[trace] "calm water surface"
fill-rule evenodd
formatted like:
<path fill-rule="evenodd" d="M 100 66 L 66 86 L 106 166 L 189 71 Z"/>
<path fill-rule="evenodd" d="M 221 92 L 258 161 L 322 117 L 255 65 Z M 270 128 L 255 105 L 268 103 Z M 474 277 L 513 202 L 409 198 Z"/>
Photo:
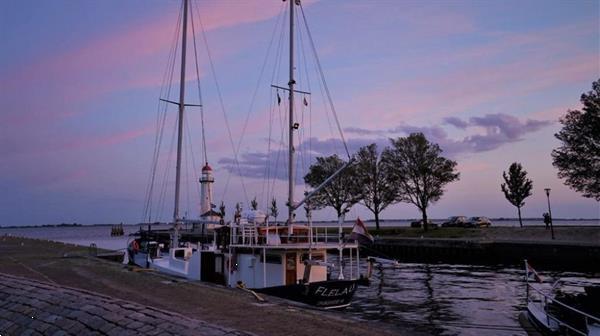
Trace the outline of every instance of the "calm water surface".
<path fill-rule="evenodd" d="M 458 265 L 436 264 L 401 264 L 396 267 L 390 266 L 378 268 L 374 271 L 371 286 L 367 288 L 360 288 L 349 311 L 363 319 L 383 321 L 387 323 L 402 325 L 409 324 L 430 334 L 441 335 L 526 335 L 518 323 L 518 314 L 524 307 L 524 297 L 525 289 L 521 269 Z"/>
<path fill-rule="evenodd" d="M 409 324 L 426 333 L 436 335 L 526 335 L 518 323 L 518 313 L 524 309 L 524 299 L 525 287 L 523 279 L 523 270 L 510 267 L 502 267 L 434 264 L 401 264 L 397 266 L 390 265 L 374 268 L 371 287 L 360 287 L 356 294 L 353 304 L 345 311 L 360 319 L 376 321 L 401 326 Z M 110 226 L 83 226 L 81 227 L 32 228 L 0 229 L 0 235 L 8 234 L 36 238 L 46 239 L 87 246 L 94 242 L 98 247 L 115 250 L 125 248 L 128 234 L 138 230 L 138 226 L 125 226 L 125 237 L 110 237 Z M 541 272 L 549 281 L 562 277 L 569 277 L 574 279 L 589 278 L 594 275 L 578 273 L 555 273 Z M 366 273 L 366 263 L 364 258 L 361 262 L 361 273 Z M 329 260 L 335 263 L 337 257 L 332 255 Z"/>

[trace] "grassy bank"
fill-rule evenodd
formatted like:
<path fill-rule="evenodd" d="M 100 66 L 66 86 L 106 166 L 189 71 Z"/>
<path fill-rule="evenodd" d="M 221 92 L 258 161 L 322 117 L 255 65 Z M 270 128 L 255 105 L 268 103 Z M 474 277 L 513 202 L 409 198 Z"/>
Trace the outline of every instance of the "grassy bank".
<path fill-rule="evenodd" d="M 386 228 L 370 231 L 374 236 L 388 239 L 399 238 L 447 238 L 458 239 L 502 241 L 506 240 L 515 241 L 552 241 L 551 231 L 542 226 L 528 227 L 500 227 L 478 228 L 437 228 L 424 231 L 423 229 L 402 227 L 394 228 Z M 555 242 L 562 242 L 596 244 L 600 245 L 600 226 L 556 226 L 554 229 Z"/>

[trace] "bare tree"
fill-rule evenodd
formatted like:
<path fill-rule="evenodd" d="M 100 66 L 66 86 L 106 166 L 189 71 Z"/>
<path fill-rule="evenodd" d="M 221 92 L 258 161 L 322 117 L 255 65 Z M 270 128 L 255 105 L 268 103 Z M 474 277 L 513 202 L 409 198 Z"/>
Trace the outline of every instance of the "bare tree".
<path fill-rule="evenodd" d="M 531 180 L 527 178 L 527 172 L 522 167 L 521 163 L 513 162 L 509 168 L 509 173 L 503 172 L 503 178 L 505 182 L 501 184 L 501 188 L 507 200 L 518 209 L 518 213 L 520 225 L 522 228 L 521 208 L 525 204 L 524 200 L 532 194 L 531 192 L 533 185 Z"/>
<path fill-rule="evenodd" d="M 359 186 L 358 190 L 362 203 L 374 214 L 377 231 L 380 227 L 379 218 L 379 213 L 392 204 L 397 202 L 398 184 L 394 182 L 393 173 L 393 163 L 389 161 L 389 156 L 383 156 L 378 153 L 376 144 L 370 144 L 370 145 L 360 148 L 356 156 L 357 160 L 356 170 L 357 183 Z"/>
<path fill-rule="evenodd" d="M 255 196 L 251 202 L 250 207 L 251 205 L 251 209 L 256 211 L 258 207 L 258 203 L 256 199 L 256 198 Z"/>
<path fill-rule="evenodd" d="M 422 133 L 414 133 L 406 137 L 391 140 L 392 147 L 384 149 L 381 159 L 390 162 L 393 167 L 392 174 L 398 186 L 397 201 L 415 204 L 421 212 L 424 230 L 428 230 L 427 208 L 433 203 L 437 202 L 443 194 L 445 185 L 459 179 L 460 175 L 455 169 L 457 163 L 441 156 L 442 151 L 437 144 L 430 143 Z"/>

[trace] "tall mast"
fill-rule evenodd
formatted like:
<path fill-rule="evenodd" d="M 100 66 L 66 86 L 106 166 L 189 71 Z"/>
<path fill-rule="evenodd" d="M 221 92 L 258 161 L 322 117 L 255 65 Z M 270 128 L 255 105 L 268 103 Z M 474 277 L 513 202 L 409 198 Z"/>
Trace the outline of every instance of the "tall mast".
<path fill-rule="evenodd" d="M 184 0 L 183 13 L 182 41 L 181 60 L 180 92 L 179 102 L 178 125 L 177 159 L 176 168 L 175 195 L 174 212 L 173 217 L 177 236 L 177 224 L 179 220 L 179 206 L 180 186 L 181 164 L 182 149 L 183 129 L 184 110 L 185 104 L 184 100 L 185 96 L 185 77 L 186 55 L 187 18 L 188 0 Z"/>
<path fill-rule="evenodd" d="M 290 228 L 293 223 L 294 201 L 294 147 L 293 143 L 294 127 L 294 87 L 295 83 L 294 76 L 294 5 L 296 0 L 288 0 L 290 3 L 290 39 L 289 84 L 288 82 L 289 90 L 289 144 L 288 153 L 289 157 L 288 168 L 288 181 L 289 185 L 288 187 L 289 191 L 288 200 L 288 224 Z"/>

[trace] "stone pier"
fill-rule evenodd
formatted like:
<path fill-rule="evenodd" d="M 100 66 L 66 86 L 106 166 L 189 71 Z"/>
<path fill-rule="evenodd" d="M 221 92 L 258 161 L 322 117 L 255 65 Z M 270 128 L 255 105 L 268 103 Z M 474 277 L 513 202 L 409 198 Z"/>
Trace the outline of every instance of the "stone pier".
<path fill-rule="evenodd" d="M 0 273 L 0 336 L 15 335 L 176 335 L 204 335 L 208 336 L 233 335 L 252 335 L 252 334 L 219 326 L 171 312 L 118 299 L 92 292 L 23 278 Z"/>

